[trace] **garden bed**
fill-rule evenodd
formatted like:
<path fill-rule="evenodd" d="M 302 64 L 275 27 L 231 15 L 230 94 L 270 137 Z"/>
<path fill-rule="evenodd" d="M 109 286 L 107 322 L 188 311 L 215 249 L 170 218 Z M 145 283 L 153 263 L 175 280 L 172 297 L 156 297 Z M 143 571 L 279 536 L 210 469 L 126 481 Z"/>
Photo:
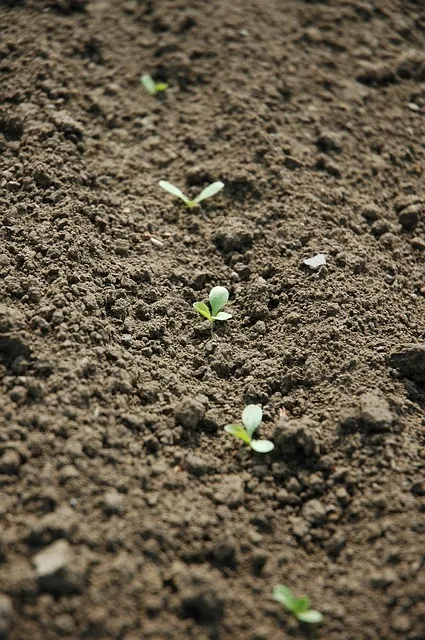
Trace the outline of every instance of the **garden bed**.
<path fill-rule="evenodd" d="M 425 624 L 425 427 L 424 282 L 425 7 L 409 0 L 215 0 L 23 0 L 2 3 L 0 142 L 0 374 L 0 637 L 12 640 L 94 639 L 147 640 L 262 640 L 310 637 L 326 640 L 423 640 Z M 267 455 L 256 454 L 223 430 L 250 403 L 262 405 L 264 414 L 258 437 L 272 439 L 276 448 Z M 306 629 L 272 599 L 272 590 L 280 583 L 309 596 L 324 622 Z M 213 326 L 192 308 L 217 284 L 229 288 L 232 319 Z M 226 187 L 199 208 L 187 208 L 158 187 L 159 180 L 171 181 L 193 198 L 209 183 L 222 180 Z M 169 87 L 151 97 L 139 80 L 145 72 Z M 321 252 L 327 264 L 314 270 L 303 262 Z"/>

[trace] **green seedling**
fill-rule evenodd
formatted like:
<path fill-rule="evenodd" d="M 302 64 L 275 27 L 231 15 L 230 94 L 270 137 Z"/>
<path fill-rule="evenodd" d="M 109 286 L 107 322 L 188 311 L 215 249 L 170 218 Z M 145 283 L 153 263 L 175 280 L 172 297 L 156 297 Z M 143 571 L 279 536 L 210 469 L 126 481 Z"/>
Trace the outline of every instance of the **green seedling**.
<path fill-rule="evenodd" d="M 268 440 L 256 440 L 252 438 L 255 431 L 261 423 L 263 414 L 261 406 L 252 404 L 246 406 L 242 413 L 242 424 L 230 424 L 225 426 L 225 431 L 230 434 L 240 439 L 258 453 L 268 453 L 274 449 L 274 444 Z"/>
<path fill-rule="evenodd" d="M 209 296 L 210 310 L 206 304 L 202 302 L 196 302 L 192 305 L 202 316 L 208 319 L 212 323 L 217 320 L 222 321 L 228 320 L 232 318 L 231 314 L 221 311 L 228 301 L 229 297 L 229 292 L 225 287 L 217 286 L 211 289 Z"/>
<path fill-rule="evenodd" d="M 169 86 L 168 83 L 162 82 L 155 82 L 149 74 L 145 74 L 141 76 L 140 81 L 146 90 L 150 95 L 155 96 L 156 94 L 166 90 Z"/>
<path fill-rule="evenodd" d="M 301 622 L 312 624 L 319 623 L 323 621 L 323 615 L 318 611 L 310 608 L 310 600 L 308 596 L 295 596 L 291 589 L 284 585 L 277 585 L 273 591 L 273 598 L 281 604 L 297 618 Z"/>
<path fill-rule="evenodd" d="M 187 207 L 191 208 L 198 207 L 202 201 L 215 195 L 224 187 L 224 183 L 220 181 L 215 182 L 209 185 L 204 189 L 201 192 L 195 199 L 191 200 L 176 186 L 166 181 L 161 180 L 159 183 L 160 187 L 172 195 L 180 199 L 184 202 Z"/>

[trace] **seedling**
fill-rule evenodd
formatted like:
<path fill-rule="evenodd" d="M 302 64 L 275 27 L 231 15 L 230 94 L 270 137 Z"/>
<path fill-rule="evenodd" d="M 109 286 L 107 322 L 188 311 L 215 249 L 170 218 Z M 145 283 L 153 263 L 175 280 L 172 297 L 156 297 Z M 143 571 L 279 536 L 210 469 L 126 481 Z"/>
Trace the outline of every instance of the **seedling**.
<path fill-rule="evenodd" d="M 261 406 L 252 404 L 245 407 L 242 413 L 242 424 L 230 424 L 225 426 L 225 431 L 230 434 L 240 439 L 248 445 L 255 451 L 259 453 L 268 453 L 274 449 L 274 444 L 268 440 L 256 440 L 252 437 L 255 431 L 261 423 L 263 414 Z"/>
<path fill-rule="evenodd" d="M 313 624 L 322 622 L 324 616 L 318 611 L 310 608 L 310 600 L 308 596 L 295 596 L 291 589 L 284 585 L 277 585 L 273 591 L 273 598 L 282 605 L 289 611 L 300 621 L 306 623 Z"/>
<path fill-rule="evenodd" d="M 220 310 L 227 304 L 229 297 L 229 292 L 225 287 L 217 286 L 211 289 L 209 296 L 209 300 L 211 311 L 205 303 L 201 302 L 195 302 L 193 306 L 202 316 L 208 319 L 212 323 L 217 320 L 222 321 L 228 320 L 232 318 L 232 315 L 226 312 Z"/>
<path fill-rule="evenodd" d="M 153 96 L 160 92 L 164 91 L 169 87 L 168 83 L 162 82 L 155 82 L 149 74 L 143 74 L 140 79 L 141 83 L 149 94 Z"/>
<path fill-rule="evenodd" d="M 172 195 L 180 199 L 185 203 L 187 207 L 191 208 L 198 207 L 202 201 L 215 195 L 224 187 L 224 183 L 220 181 L 212 183 L 202 190 L 201 192 L 195 199 L 191 200 L 176 186 L 166 181 L 161 180 L 159 183 L 160 187 Z"/>

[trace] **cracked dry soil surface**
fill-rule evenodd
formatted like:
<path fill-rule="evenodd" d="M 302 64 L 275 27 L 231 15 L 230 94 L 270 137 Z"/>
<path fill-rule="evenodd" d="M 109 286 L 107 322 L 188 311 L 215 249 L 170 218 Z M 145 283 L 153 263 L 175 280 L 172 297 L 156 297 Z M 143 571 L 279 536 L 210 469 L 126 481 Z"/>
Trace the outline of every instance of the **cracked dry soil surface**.
<path fill-rule="evenodd" d="M 262 640 L 311 637 L 320 640 L 425 640 L 425 326 L 425 184 L 425 7 L 422 1 L 402 0 L 16 0 L 0 2 L 2 95 L 0 109 L 0 638 L 11 640 Z M 245 403 L 263 404 L 262 436 L 274 439 L 276 450 L 264 457 L 245 450 L 222 429 L 238 418 Z M 308 595 L 325 620 L 314 629 L 300 628 L 270 595 L 279 582 Z M 191 309 L 216 284 L 229 286 L 232 320 L 211 330 Z M 214 179 L 226 182 L 225 190 L 198 210 L 188 210 L 158 189 L 158 179 L 171 180 L 192 195 Z M 138 78 L 147 72 L 171 85 L 158 99 L 147 95 Z M 303 260 L 325 252 L 328 264 L 316 271 L 303 266 Z"/>

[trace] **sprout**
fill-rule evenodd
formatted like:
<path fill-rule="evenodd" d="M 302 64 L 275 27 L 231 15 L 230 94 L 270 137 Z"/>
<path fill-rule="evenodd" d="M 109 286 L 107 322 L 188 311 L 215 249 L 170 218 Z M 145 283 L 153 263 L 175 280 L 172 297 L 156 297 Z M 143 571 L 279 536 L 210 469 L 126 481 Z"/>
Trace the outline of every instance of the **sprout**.
<path fill-rule="evenodd" d="M 215 195 L 224 187 L 224 183 L 220 181 L 215 182 L 209 185 L 204 189 L 201 192 L 195 199 L 191 200 L 177 187 L 171 183 L 163 180 L 158 183 L 160 187 L 172 195 L 180 199 L 185 203 L 187 207 L 192 208 L 199 206 L 202 201 Z"/>
<path fill-rule="evenodd" d="M 318 611 L 310 608 L 310 600 L 308 596 L 295 596 L 291 589 L 284 585 L 277 585 L 273 591 L 273 598 L 282 605 L 296 617 L 299 621 L 311 624 L 320 623 L 323 619 L 323 615 Z"/>
<path fill-rule="evenodd" d="M 162 82 L 155 82 L 149 74 L 145 74 L 141 76 L 140 81 L 146 90 L 150 95 L 154 96 L 158 93 L 164 91 L 169 87 L 168 83 Z"/>
<path fill-rule="evenodd" d="M 209 300 L 211 311 L 205 303 L 201 302 L 195 302 L 193 306 L 202 316 L 208 319 L 212 323 L 216 320 L 222 321 L 231 319 L 232 315 L 220 310 L 227 304 L 229 297 L 229 292 L 225 287 L 217 286 L 211 289 L 209 296 Z"/>
<path fill-rule="evenodd" d="M 240 439 L 248 445 L 255 451 L 259 453 L 268 453 L 274 449 L 274 444 L 268 440 L 254 440 L 252 436 L 262 421 L 262 417 L 263 413 L 260 405 L 251 404 L 245 407 L 242 414 L 242 424 L 230 424 L 225 426 L 225 431 L 230 434 Z"/>

